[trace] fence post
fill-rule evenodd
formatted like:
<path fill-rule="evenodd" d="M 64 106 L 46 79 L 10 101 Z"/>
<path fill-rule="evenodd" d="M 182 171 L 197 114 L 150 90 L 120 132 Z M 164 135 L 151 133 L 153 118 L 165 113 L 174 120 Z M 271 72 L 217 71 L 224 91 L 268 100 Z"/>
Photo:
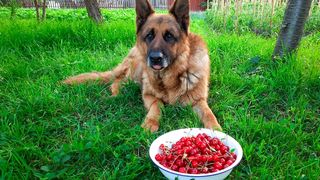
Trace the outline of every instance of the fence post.
<path fill-rule="evenodd" d="M 256 0 L 253 0 L 253 17 L 255 17 L 256 11 Z"/>
<path fill-rule="evenodd" d="M 264 9 L 263 0 L 261 2 L 261 12 L 260 25 L 262 28 L 263 20 L 264 16 L 263 18 L 264 13 Z"/>
<path fill-rule="evenodd" d="M 270 23 L 270 28 L 272 31 L 272 20 L 274 13 L 274 0 L 271 0 L 272 6 L 271 12 Z"/>
<path fill-rule="evenodd" d="M 238 34 L 238 27 L 239 13 L 239 6 L 238 8 L 239 4 L 239 0 L 235 0 L 235 13 L 236 17 L 235 24 L 235 29 Z"/>
<path fill-rule="evenodd" d="M 225 0 L 225 4 L 224 17 L 224 29 L 226 33 L 227 29 L 226 24 L 227 22 L 227 18 L 229 11 L 229 4 L 228 0 Z"/>

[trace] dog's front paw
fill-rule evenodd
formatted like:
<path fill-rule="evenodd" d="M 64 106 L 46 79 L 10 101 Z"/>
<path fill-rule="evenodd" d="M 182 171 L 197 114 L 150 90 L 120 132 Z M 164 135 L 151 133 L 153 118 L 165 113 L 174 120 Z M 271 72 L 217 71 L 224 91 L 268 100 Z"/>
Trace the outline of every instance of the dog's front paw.
<path fill-rule="evenodd" d="M 152 133 L 157 131 L 159 128 L 159 122 L 157 120 L 150 118 L 146 118 L 144 122 L 141 126 L 143 128 L 147 131 L 153 132 Z"/>

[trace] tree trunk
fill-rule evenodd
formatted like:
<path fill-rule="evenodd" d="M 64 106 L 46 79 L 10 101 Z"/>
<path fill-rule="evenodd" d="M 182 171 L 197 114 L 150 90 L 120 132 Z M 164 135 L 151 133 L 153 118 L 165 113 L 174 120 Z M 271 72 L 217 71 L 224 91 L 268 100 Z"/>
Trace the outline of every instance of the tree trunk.
<path fill-rule="evenodd" d="M 46 0 L 43 0 L 42 13 L 42 20 L 43 22 L 46 18 Z"/>
<path fill-rule="evenodd" d="M 39 0 L 34 0 L 34 2 L 36 10 L 36 17 L 39 22 L 40 19 L 39 8 L 38 1 Z"/>
<path fill-rule="evenodd" d="M 10 2 L 10 7 L 11 11 L 10 15 L 11 13 L 11 19 L 15 18 L 16 16 L 17 6 L 17 2 L 14 0 Z"/>
<path fill-rule="evenodd" d="M 303 32 L 304 26 L 308 15 L 312 0 L 289 0 L 287 4 L 287 5 L 284 17 L 279 35 L 277 41 L 273 54 L 273 59 L 277 56 L 283 57 L 286 53 L 290 53 L 297 48 L 301 39 Z"/>
<path fill-rule="evenodd" d="M 87 10 L 88 15 L 91 19 L 97 23 L 101 23 L 103 20 L 102 21 L 102 16 L 99 8 L 97 0 L 84 0 L 85 5 Z"/>

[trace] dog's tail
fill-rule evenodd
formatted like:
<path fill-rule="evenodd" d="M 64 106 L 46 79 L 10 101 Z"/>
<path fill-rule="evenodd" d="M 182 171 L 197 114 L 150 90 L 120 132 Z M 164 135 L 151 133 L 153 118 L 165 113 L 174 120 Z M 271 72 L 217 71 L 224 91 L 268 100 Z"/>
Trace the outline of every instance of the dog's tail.
<path fill-rule="evenodd" d="M 63 81 L 64 84 L 69 84 L 69 85 L 85 83 L 91 81 L 102 81 L 106 83 L 108 83 L 112 81 L 117 81 L 121 80 L 127 76 L 128 72 L 128 61 L 124 61 L 124 62 L 120 64 L 114 69 L 110 71 L 102 72 L 97 72 L 85 73 L 70 77 Z"/>
<path fill-rule="evenodd" d="M 68 84 L 79 84 L 84 83 L 90 81 L 98 81 L 102 80 L 106 82 L 109 82 L 111 79 L 112 75 L 111 71 L 106 71 L 108 72 L 97 72 L 85 73 L 70 77 L 63 81 L 63 83 Z"/>

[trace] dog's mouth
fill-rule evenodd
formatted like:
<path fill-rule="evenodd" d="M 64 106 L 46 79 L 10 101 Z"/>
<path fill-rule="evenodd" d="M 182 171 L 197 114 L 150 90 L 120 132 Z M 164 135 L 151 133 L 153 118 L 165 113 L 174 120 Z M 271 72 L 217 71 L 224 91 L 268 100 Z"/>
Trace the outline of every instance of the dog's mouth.
<path fill-rule="evenodd" d="M 151 65 L 152 69 L 157 70 L 162 70 L 164 67 L 160 65 L 152 65 L 152 67 Z"/>

